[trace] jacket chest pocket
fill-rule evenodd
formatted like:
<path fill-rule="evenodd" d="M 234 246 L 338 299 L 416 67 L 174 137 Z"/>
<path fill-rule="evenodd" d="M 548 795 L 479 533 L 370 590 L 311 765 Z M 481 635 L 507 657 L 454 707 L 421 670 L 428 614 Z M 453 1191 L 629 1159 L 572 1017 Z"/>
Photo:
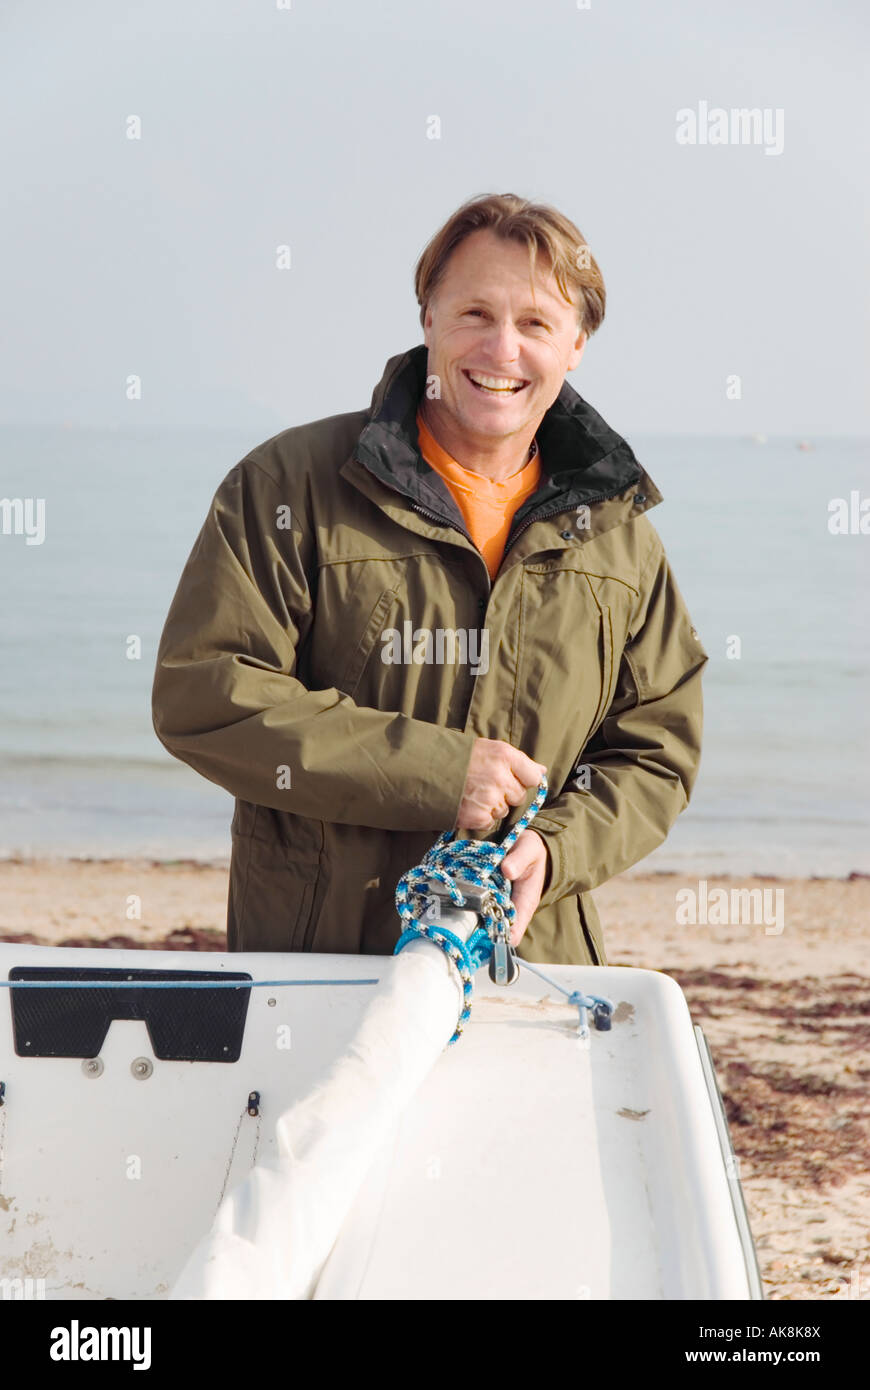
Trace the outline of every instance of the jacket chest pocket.
<path fill-rule="evenodd" d="M 353 697 L 383 629 L 389 623 L 390 615 L 398 600 L 403 578 L 392 565 L 369 565 L 362 563 L 328 568 L 321 576 L 312 627 L 307 644 L 305 682 L 312 689 L 336 688 L 344 694 Z"/>
<path fill-rule="evenodd" d="M 554 747 L 564 742 L 564 751 L 572 756 L 582 747 L 604 718 L 612 700 L 621 652 L 622 632 L 630 591 L 623 597 L 619 591 L 627 586 L 580 570 L 543 566 L 527 566 L 523 578 L 519 618 L 515 693 L 510 741 L 522 747 Z"/>
<path fill-rule="evenodd" d="M 440 722 L 455 680 L 445 679 L 435 639 L 440 629 L 449 632 L 468 628 L 469 618 L 478 613 L 475 595 L 461 567 L 444 562 L 440 555 L 426 553 L 396 557 L 391 561 L 365 560 L 329 567 L 322 572 L 310 644 L 309 688 L 334 688 L 362 704 Z M 433 633 L 433 655 L 422 654 L 417 634 Z M 455 655 L 449 648 L 444 659 L 449 662 Z"/>
<path fill-rule="evenodd" d="M 348 663 L 336 687 L 351 698 L 355 693 L 363 672 L 375 646 L 387 622 L 387 618 L 397 602 L 397 592 L 395 588 L 387 588 L 382 591 L 374 604 L 359 640 L 349 657 Z"/>
<path fill-rule="evenodd" d="M 612 614 L 609 605 L 599 607 L 600 632 L 599 644 L 600 670 L 601 674 L 600 689 L 600 700 L 590 727 L 590 734 L 596 730 L 605 717 L 612 699 L 614 684 L 614 639 Z"/>

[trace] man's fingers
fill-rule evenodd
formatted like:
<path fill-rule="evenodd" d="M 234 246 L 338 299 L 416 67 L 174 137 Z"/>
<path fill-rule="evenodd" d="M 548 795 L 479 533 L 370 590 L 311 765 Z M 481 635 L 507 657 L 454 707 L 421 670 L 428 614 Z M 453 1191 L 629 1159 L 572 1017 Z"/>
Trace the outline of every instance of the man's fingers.
<path fill-rule="evenodd" d="M 505 877 L 513 882 L 525 874 L 538 857 L 538 850 L 536 844 L 527 839 L 524 832 L 513 848 L 502 862 L 501 870 Z"/>
<path fill-rule="evenodd" d="M 544 766 L 529 757 L 523 751 L 504 741 L 479 738 L 474 746 L 456 824 L 458 828 L 473 829 L 488 829 L 506 816 L 511 806 L 519 805 L 526 797 L 529 789 L 537 787 L 546 771 Z"/>
<path fill-rule="evenodd" d="M 511 944 L 516 946 L 524 933 L 539 901 L 540 893 L 531 878 L 520 877 L 512 885 L 511 897 L 515 910 L 515 917 L 510 936 Z"/>
<path fill-rule="evenodd" d="M 522 783 L 517 777 L 513 770 L 510 771 L 510 782 L 508 787 L 503 794 L 510 805 L 518 805 L 527 797 L 529 788 Z"/>
<path fill-rule="evenodd" d="M 525 790 L 531 787 L 536 787 L 547 770 L 545 766 L 533 760 L 521 750 L 508 745 L 508 758 L 511 771 Z"/>
<path fill-rule="evenodd" d="M 504 858 L 501 865 L 501 870 L 505 877 L 513 882 L 525 875 L 534 865 L 543 864 L 546 868 L 547 854 L 547 847 L 543 839 L 532 828 L 527 828 L 521 833 L 513 847 Z"/>
<path fill-rule="evenodd" d="M 511 900 L 515 910 L 515 916 L 511 934 L 511 945 L 517 946 L 538 906 L 546 871 L 548 856 L 547 846 L 540 835 L 528 828 L 520 836 L 514 846 L 502 861 L 501 870 L 511 885 Z"/>

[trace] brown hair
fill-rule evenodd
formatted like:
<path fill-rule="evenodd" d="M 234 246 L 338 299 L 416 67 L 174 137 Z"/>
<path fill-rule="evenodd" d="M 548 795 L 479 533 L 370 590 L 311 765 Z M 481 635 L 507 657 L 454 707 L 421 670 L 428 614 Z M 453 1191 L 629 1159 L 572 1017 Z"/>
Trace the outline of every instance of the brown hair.
<path fill-rule="evenodd" d="M 548 262 L 558 287 L 565 299 L 577 308 L 579 326 L 591 336 L 604 319 L 606 294 L 602 275 L 585 239 L 573 222 L 552 206 L 531 202 L 512 193 L 480 195 L 463 203 L 427 244 L 416 266 L 414 281 L 422 325 L 430 299 L 444 275 L 451 254 L 464 239 L 477 230 L 488 229 L 504 240 L 512 240 L 529 247 L 530 277 L 534 277 L 536 255 L 541 252 Z"/>

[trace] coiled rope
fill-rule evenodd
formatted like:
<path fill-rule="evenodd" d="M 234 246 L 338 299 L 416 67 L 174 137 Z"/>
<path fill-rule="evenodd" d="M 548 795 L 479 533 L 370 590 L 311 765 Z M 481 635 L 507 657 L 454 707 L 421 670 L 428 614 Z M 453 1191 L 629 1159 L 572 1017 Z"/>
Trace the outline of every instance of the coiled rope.
<path fill-rule="evenodd" d="M 547 777 L 543 775 L 531 804 L 500 844 L 489 840 L 454 839 L 455 830 L 444 832 L 419 864 L 402 875 L 397 884 L 395 899 L 399 915 L 405 926 L 393 952 L 397 954 L 412 940 L 424 937 L 442 948 L 456 966 L 462 983 L 464 1003 L 450 1045 L 457 1041 L 470 1014 L 473 991 L 473 975 L 490 957 L 498 940 L 507 941 L 517 912 L 511 898 L 511 884 L 504 878 L 499 866 L 520 835 L 530 824 L 542 806 L 547 792 Z M 474 906 L 482 921 L 466 942 L 442 926 L 427 919 L 434 903 L 433 885 L 442 884 L 446 894 L 459 909 L 466 904 L 466 896 L 457 885 L 457 879 L 474 885 L 480 892 L 481 904 Z"/>

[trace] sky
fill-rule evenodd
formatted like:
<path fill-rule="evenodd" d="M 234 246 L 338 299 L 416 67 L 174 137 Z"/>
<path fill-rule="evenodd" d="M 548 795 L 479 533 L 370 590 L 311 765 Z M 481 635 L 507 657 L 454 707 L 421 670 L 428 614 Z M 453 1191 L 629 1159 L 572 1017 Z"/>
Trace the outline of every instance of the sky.
<path fill-rule="evenodd" d="M 582 229 L 604 273 L 609 309 L 570 382 L 619 432 L 812 436 L 868 434 L 868 239 L 866 74 L 870 12 L 863 0 L 733 0 L 715 5 L 705 0 L 478 0 L 255 0 L 90 0 L 86 6 L 5 0 L 0 11 L 0 175 L 3 181 L 0 281 L 5 331 L 0 342 L 0 423 L 250 429 L 261 438 L 307 420 L 367 406 L 387 359 L 423 340 L 412 286 L 415 262 L 427 241 L 460 203 L 478 193 L 510 191 L 557 206 Z M 704 116 L 715 109 L 765 111 L 778 138 L 745 143 L 727 121 L 726 142 L 702 141 Z M 687 112 L 697 124 L 695 144 L 677 138 Z M 280 246 L 290 247 L 289 269 L 276 264 Z"/>

